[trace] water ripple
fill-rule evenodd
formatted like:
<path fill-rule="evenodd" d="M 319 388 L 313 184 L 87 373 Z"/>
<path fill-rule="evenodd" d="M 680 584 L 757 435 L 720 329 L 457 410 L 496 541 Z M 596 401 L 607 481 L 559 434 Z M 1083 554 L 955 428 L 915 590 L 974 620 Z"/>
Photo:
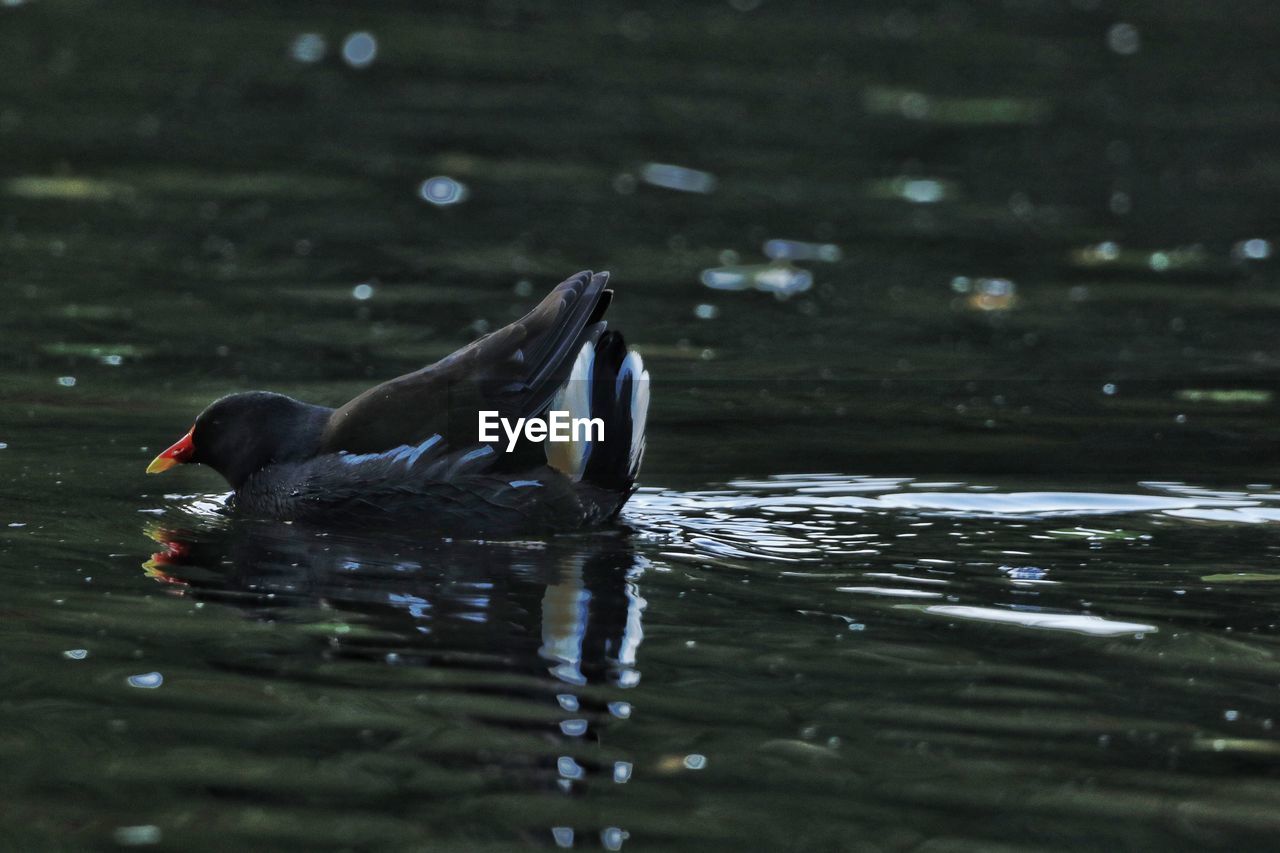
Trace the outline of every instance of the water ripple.
<path fill-rule="evenodd" d="M 1123 516 L 1142 527 L 1176 519 L 1253 524 L 1280 521 L 1280 495 L 1265 490 L 1217 490 L 1178 483 L 1141 483 L 1135 492 L 1043 491 L 1006 491 L 979 484 L 917 483 L 908 478 L 878 478 L 829 474 L 806 474 L 731 481 L 722 488 L 688 491 L 641 489 L 627 510 L 627 519 L 643 534 L 664 544 L 664 555 L 686 559 L 771 561 L 775 562 L 821 561 L 836 556 L 878 556 L 886 549 L 903 549 L 932 523 L 921 519 L 952 519 L 962 526 L 945 532 L 954 539 L 976 538 L 991 533 L 982 523 L 1003 524 L 1071 517 Z M 1029 544 L 1051 538 L 1138 538 L 1147 534 L 1094 527 L 1034 531 L 1028 535 Z M 951 553 L 949 546 L 918 559 L 946 563 L 938 555 Z M 1003 549 L 1001 554 L 1027 556 L 1033 551 Z"/>
<path fill-rule="evenodd" d="M 1002 624 L 1011 624 L 1029 628 L 1065 631 L 1095 636 L 1117 636 L 1152 633 L 1158 630 L 1154 625 L 1113 620 L 1091 615 L 1018 610 L 1009 610 L 987 607 L 943 605 L 926 606 L 923 612 L 956 618 Z"/>

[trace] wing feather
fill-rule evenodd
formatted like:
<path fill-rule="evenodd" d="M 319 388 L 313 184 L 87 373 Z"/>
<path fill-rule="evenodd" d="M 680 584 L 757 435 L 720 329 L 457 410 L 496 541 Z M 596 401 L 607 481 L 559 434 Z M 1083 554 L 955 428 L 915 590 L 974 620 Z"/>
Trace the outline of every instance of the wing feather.
<path fill-rule="evenodd" d="M 322 452 L 377 453 L 404 445 L 415 445 L 432 435 L 441 435 L 446 446 L 456 447 L 476 443 L 477 411 L 497 410 L 507 417 L 526 417 L 542 413 L 569 374 L 583 342 L 597 338 L 604 329 L 603 316 L 613 293 L 606 288 L 608 274 L 583 271 L 561 283 L 524 317 L 481 338 L 433 364 L 375 386 L 338 408 L 330 418 L 321 440 Z"/>

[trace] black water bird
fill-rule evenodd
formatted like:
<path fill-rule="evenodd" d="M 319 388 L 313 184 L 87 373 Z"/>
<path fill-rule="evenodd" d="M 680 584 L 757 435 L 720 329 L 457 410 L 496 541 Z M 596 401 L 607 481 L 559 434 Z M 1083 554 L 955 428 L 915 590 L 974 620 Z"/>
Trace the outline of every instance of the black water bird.
<path fill-rule="evenodd" d="M 262 390 L 233 394 L 210 404 L 181 439 L 150 462 L 147 473 L 159 473 L 181 463 L 202 463 L 219 472 L 233 489 L 232 511 L 252 517 L 351 527 L 390 527 L 401 531 L 479 534 L 517 534 L 581 529 L 613 520 L 632 492 L 644 451 L 650 379 L 638 353 L 629 350 L 620 332 L 608 330 L 603 317 L 613 295 L 606 285 L 609 274 L 584 271 L 561 283 L 526 316 L 471 343 L 438 362 L 373 387 L 335 410 Z M 492 412 L 509 424 L 559 411 L 572 427 L 568 441 L 537 442 L 538 433 L 526 429 L 518 438 L 480 431 L 480 412 Z"/>

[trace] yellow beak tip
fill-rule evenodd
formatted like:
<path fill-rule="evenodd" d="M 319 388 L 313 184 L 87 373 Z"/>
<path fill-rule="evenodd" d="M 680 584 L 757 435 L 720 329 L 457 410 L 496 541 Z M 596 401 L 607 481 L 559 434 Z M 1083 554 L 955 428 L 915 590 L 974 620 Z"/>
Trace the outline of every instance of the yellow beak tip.
<path fill-rule="evenodd" d="M 158 474 L 166 471 L 178 464 L 177 461 L 171 458 L 158 457 L 150 463 L 146 469 L 146 474 Z"/>

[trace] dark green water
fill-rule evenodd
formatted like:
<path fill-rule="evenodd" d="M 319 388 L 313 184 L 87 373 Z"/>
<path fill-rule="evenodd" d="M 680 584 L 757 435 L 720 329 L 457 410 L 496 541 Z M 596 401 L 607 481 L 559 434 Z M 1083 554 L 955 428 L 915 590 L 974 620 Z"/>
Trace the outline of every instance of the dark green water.
<path fill-rule="evenodd" d="M 0 841 L 2 849 L 342 850 L 621 849 L 854 850 L 1269 849 L 1280 829 L 1280 639 L 1272 600 L 1280 588 L 1277 367 L 1280 116 L 1275 105 L 1280 19 L 1269 3 L 1054 2 L 593 4 L 138 4 L 9 0 L 0 6 Z M 207 470 L 145 478 L 142 468 L 214 396 L 263 387 L 332 405 L 518 316 L 549 286 L 582 267 L 613 270 L 618 296 L 610 317 L 643 353 L 654 378 L 648 462 L 625 519 L 633 532 L 497 543 L 364 539 L 280 526 L 230 525 L 214 511 L 222 486 Z M 813 257 L 763 268 L 770 239 Z"/>

